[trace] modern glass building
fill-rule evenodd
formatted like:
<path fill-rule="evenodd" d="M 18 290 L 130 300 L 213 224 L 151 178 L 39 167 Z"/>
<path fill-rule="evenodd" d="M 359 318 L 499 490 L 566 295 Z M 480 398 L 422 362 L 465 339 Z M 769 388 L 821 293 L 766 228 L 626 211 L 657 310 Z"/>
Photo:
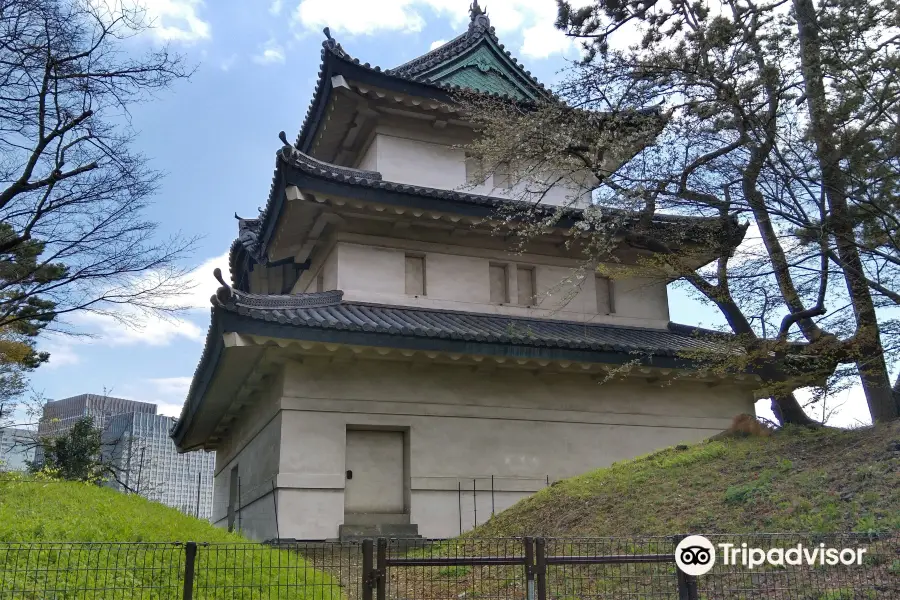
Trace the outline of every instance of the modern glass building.
<path fill-rule="evenodd" d="M 35 438 L 33 430 L 13 428 L 0 428 L 0 471 L 24 471 L 35 458 Z"/>
<path fill-rule="evenodd" d="M 92 417 L 96 428 L 103 430 L 108 419 L 115 415 L 126 413 L 142 413 L 155 415 L 157 411 L 157 405 L 150 403 L 130 400 L 103 395 L 91 394 L 81 394 L 76 396 L 49 402 L 44 405 L 42 415 L 38 427 L 38 438 L 44 438 L 64 434 L 80 419 L 86 416 Z M 39 446 L 36 451 L 35 460 L 39 464 L 43 462 L 43 452 Z"/>
<path fill-rule="evenodd" d="M 213 482 L 215 461 L 215 453 L 198 451 L 182 454 L 178 453 L 169 432 L 176 419 L 167 416 L 138 412 L 114 415 L 107 419 L 103 434 L 104 453 L 115 469 L 117 476 L 106 484 L 123 492 L 135 493 L 178 509 L 187 514 L 208 520 L 212 513 Z"/>
<path fill-rule="evenodd" d="M 102 432 L 102 452 L 106 460 L 112 464 L 116 476 L 106 484 L 122 492 L 135 493 L 178 509 L 187 514 L 204 519 L 211 517 L 215 453 L 199 452 L 179 454 L 168 433 L 175 419 L 157 414 L 157 404 L 94 394 L 82 394 L 45 404 L 38 430 L 38 437 L 50 437 L 67 432 L 78 419 L 89 416 Z M 42 458 L 39 447 L 34 458 L 39 462 Z"/>
<path fill-rule="evenodd" d="M 85 416 L 92 416 L 96 427 L 103 429 L 107 419 L 115 415 L 127 413 L 137 413 L 156 414 L 157 408 L 156 404 L 94 394 L 81 394 L 76 396 L 49 402 L 44 405 L 42 418 L 38 430 L 39 434 L 46 434 L 51 435 L 66 431 L 79 419 Z"/>

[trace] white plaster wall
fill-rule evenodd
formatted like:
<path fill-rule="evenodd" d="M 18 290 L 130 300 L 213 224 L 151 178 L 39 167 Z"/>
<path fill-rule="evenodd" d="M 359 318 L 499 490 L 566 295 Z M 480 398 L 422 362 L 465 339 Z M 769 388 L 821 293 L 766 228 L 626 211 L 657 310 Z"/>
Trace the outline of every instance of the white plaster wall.
<path fill-rule="evenodd" d="M 338 257 L 333 246 L 328 252 L 327 256 L 322 264 L 320 268 L 323 276 L 323 282 L 324 290 L 332 290 L 339 289 L 338 276 Z M 311 283 L 315 285 L 316 278 L 318 277 L 318 272 Z"/>
<path fill-rule="evenodd" d="M 453 254 L 454 248 L 446 245 L 446 252 L 413 252 L 425 256 L 426 280 L 426 297 L 414 297 L 405 295 L 405 249 L 337 242 L 337 287 L 344 291 L 345 300 L 544 318 L 551 318 L 661 328 L 667 327 L 668 319 L 667 290 L 664 282 L 644 278 L 615 280 L 615 315 L 597 314 L 596 287 L 593 281 L 579 282 L 572 267 L 541 263 L 539 256 L 511 255 L 505 260 Z M 510 272 L 509 293 L 511 299 L 516 300 L 515 271 L 517 264 L 534 267 L 538 305 L 534 309 L 513 304 L 491 304 L 489 270 L 492 263 L 506 263 Z"/>
<path fill-rule="evenodd" d="M 495 187 L 494 178 L 489 176 L 485 182 L 478 185 L 471 185 L 466 180 L 465 151 L 458 146 L 465 140 L 449 138 L 438 135 L 430 125 L 424 124 L 418 129 L 407 124 L 380 127 L 359 161 L 360 168 L 380 171 L 384 180 L 450 190 L 464 190 L 471 193 L 521 199 L 528 185 L 522 182 L 511 189 Z M 585 205 L 589 199 L 590 189 L 571 179 L 555 186 L 544 196 L 542 203 L 554 205 L 570 204 L 577 196 L 580 205 Z"/>
<path fill-rule="evenodd" d="M 253 539 L 264 540 L 275 537 L 275 508 L 272 496 L 273 484 L 278 473 L 282 445 L 281 434 L 282 428 L 279 401 L 282 389 L 280 379 L 275 382 L 250 405 L 246 407 L 217 451 L 213 491 L 213 509 L 211 521 L 218 526 L 227 527 L 227 512 L 231 471 L 237 465 L 240 479 L 240 519 L 235 522 L 245 535 Z"/>
<path fill-rule="evenodd" d="M 596 287 L 592 281 L 583 281 L 584 275 L 579 275 L 569 268 L 547 265 L 540 265 L 535 270 L 535 281 L 538 307 L 554 311 L 559 310 L 587 314 L 597 314 Z M 654 319 L 660 319 L 660 314 L 648 314 L 643 318 Z M 662 299 L 665 303 L 665 294 Z"/>
<path fill-rule="evenodd" d="M 449 254 L 429 253 L 425 255 L 426 267 L 426 294 L 429 298 L 452 300 L 469 303 L 484 304 L 488 303 L 490 298 L 489 283 L 488 261 L 478 258 Z"/>
<path fill-rule="evenodd" d="M 444 189 L 454 189 L 465 184 L 465 156 L 463 151 L 443 144 L 432 143 L 380 133 L 375 136 L 378 169 L 385 180 Z"/>
<path fill-rule="evenodd" d="M 647 318 L 661 318 L 668 321 L 669 317 L 666 286 L 665 282 L 643 277 L 635 277 L 627 279 L 617 279 L 613 282 L 615 310 L 617 315 L 624 317 Z"/>
<path fill-rule="evenodd" d="M 336 288 L 326 289 L 361 290 L 374 294 L 403 294 L 405 290 L 405 253 L 400 250 L 340 243 L 336 246 L 338 262 Z M 426 286 L 428 284 L 426 271 Z"/>
<path fill-rule="evenodd" d="M 365 148 L 357 166 L 360 169 L 374 171 L 378 171 L 377 148 L 378 141 L 377 137 L 373 137 L 370 143 Z"/>
<path fill-rule="evenodd" d="M 490 514 L 490 476 L 494 475 L 494 501 L 498 511 L 550 482 L 683 441 L 697 441 L 725 429 L 735 414 L 753 411 L 753 397 L 748 389 L 725 385 L 712 388 L 700 383 L 676 382 L 668 386 L 652 385 L 643 380 L 598 384 L 596 379 L 584 374 L 535 374 L 522 370 L 476 370 L 463 366 L 374 361 L 332 362 L 312 357 L 287 367 L 281 408 L 281 457 L 278 484 L 285 503 L 303 510 L 280 510 L 281 537 L 334 538 L 343 519 L 343 501 L 345 432 L 348 426 L 408 428 L 410 449 L 411 522 L 418 524 L 422 535 L 440 537 L 459 533 L 459 484 L 468 492 L 463 495 L 463 527 L 470 528 L 475 518 L 471 493 L 473 477 L 477 484 L 478 523 Z"/>

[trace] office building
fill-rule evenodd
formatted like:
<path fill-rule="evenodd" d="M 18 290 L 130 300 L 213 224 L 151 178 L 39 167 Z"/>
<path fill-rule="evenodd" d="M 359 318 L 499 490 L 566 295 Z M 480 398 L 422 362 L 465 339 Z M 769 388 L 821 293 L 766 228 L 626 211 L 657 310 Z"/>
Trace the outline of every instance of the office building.
<path fill-rule="evenodd" d="M 202 452 L 178 453 L 169 433 L 175 418 L 143 412 L 132 412 L 109 417 L 103 432 L 103 452 L 117 475 L 106 484 L 121 491 L 135 493 L 178 509 L 187 514 L 208 520 L 211 516 L 215 453 Z"/>

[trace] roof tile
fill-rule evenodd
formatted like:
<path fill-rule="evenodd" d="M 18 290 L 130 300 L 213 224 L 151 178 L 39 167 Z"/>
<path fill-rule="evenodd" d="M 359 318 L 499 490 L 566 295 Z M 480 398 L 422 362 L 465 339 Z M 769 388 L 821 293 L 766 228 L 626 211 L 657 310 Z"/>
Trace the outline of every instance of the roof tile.
<path fill-rule="evenodd" d="M 342 292 L 274 296 L 250 294 L 229 288 L 219 292 L 215 298 L 229 298 L 226 302 L 216 301 L 216 306 L 260 320 L 277 322 L 294 327 L 358 331 L 404 336 L 451 339 L 554 348 L 590 349 L 597 351 L 672 356 L 688 351 L 706 350 L 715 352 L 722 350 L 721 338 L 699 335 L 695 329 L 673 324 L 668 329 L 657 329 L 550 319 L 544 319 L 342 301 Z"/>

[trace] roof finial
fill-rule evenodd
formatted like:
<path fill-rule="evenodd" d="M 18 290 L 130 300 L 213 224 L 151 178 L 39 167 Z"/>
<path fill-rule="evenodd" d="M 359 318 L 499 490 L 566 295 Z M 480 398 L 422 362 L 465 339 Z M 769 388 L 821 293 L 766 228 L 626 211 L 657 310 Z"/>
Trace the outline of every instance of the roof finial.
<path fill-rule="evenodd" d="M 473 0 L 469 10 L 471 21 L 469 25 L 469 32 L 483 32 L 490 29 L 490 22 L 486 10 L 479 5 L 478 0 Z"/>
<path fill-rule="evenodd" d="M 233 298 L 233 293 L 232 288 L 224 281 L 220 268 L 215 268 L 213 273 L 216 279 L 221 285 L 221 286 L 211 298 L 211 303 L 215 306 L 223 306 L 231 302 Z"/>
<path fill-rule="evenodd" d="M 340 55 L 344 54 L 343 50 L 341 46 L 332 36 L 329 27 L 326 27 L 322 30 L 326 37 L 326 40 L 322 44 L 324 48 L 334 51 Z"/>

